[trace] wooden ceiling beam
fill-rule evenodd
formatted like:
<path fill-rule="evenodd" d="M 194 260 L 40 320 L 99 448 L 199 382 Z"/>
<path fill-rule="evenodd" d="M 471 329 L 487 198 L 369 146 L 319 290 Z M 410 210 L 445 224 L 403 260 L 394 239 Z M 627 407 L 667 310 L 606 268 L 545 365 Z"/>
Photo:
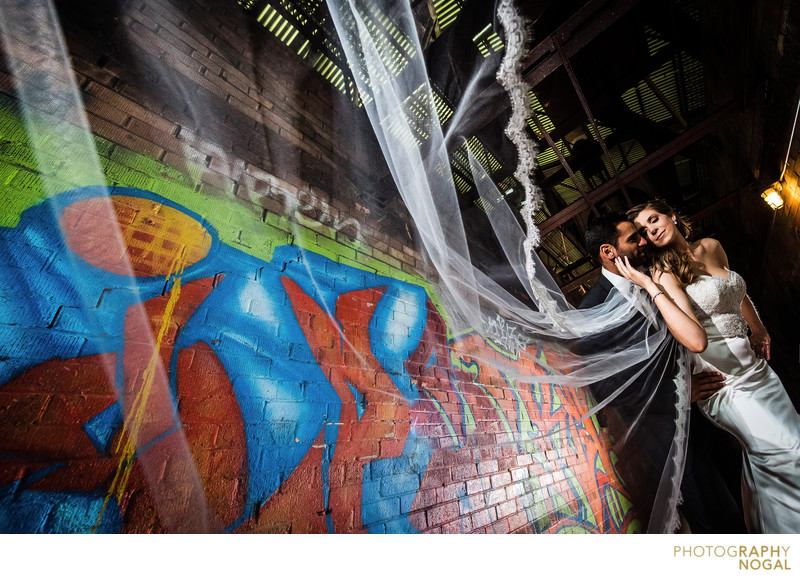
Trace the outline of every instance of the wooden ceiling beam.
<path fill-rule="evenodd" d="M 562 58 L 553 40 L 556 39 L 567 59 L 571 58 L 636 5 L 641 0 L 591 0 L 555 31 L 530 52 L 522 63 L 524 80 L 533 88 L 562 64 Z"/>
<path fill-rule="evenodd" d="M 562 60 L 552 39 L 557 38 L 566 57 L 571 58 L 637 4 L 641 0 L 591 0 L 530 52 L 521 63 L 524 79 L 533 88 L 562 64 Z M 466 121 L 464 134 L 475 134 L 494 120 L 510 107 L 510 102 L 506 93 L 496 82 L 482 93 L 488 95 L 500 94 L 499 98 L 494 98 L 492 104 L 481 108 L 477 114 Z"/>
<path fill-rule="evenodd" d="M 617 178 L 608 181 L 591 192 L 586 199 L 580 198 L 570 205 L 547 219 L 539 227 L 542 236 L 562 225 L 589 208 L 589 203 L 596 205 L 619 189 L 620 184 L 630 183 L 674 155 L 708 134 L 732 114 L 740 110 L 741 103 L 737 101 L 731 101 L 701 122 L 687 130 L 661 148 L 642 159 L 629 168 L 617 174 Z"/>

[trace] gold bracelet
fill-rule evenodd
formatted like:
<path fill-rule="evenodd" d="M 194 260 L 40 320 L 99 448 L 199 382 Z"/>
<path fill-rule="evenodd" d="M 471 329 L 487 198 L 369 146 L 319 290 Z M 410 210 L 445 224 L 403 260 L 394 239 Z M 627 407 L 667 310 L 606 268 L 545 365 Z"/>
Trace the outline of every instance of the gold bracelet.
<path fill-rule="evenodd" d="M 660 291 L 658 292 L 652 296 L 652 300 L 655 301 L 656 297 L 658 297 L 660 295 L 665 293 L 664 291 Z"/>

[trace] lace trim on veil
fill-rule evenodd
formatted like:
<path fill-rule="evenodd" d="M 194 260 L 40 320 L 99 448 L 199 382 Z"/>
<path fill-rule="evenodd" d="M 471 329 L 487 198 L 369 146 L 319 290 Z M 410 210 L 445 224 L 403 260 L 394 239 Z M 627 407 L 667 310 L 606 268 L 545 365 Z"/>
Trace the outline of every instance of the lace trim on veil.
<path fill-rule="evenodd" d="M 505 133 L 516 147 L 518 154 L 518 161 L 515 176 L 525 190 L 525 202 L 521 211 L 526 231 L 526 235 L 523 244 L 525 256 L 525 266 L 530 286 L 539 304 L 540 310 L 547 315 L 554 324 L 563 329 L 567 329 L 566 321 L 560 313 L 557 304 L 535 278 L 534 249 L 540 244 L 540 235 L 534 221 L 534 216 L 543 202 L 541 191 L 533 182 L 531 176 L 536 166 L 538 155 L 538 149 L 531 139 L 526 136 L 527 119 L 530 108 L 528 93 L 530 89 L 523 79 L 521 72 L 521 63 L 527 38 L 524 21 L 513 5 L 511 0 L 502 0 L 496 12 L 505 32 L 506 51 L 503 58 L 496 78 L 508 94 L 511 104 L 512 113 Z"/>
<path fill-rule="evenodd" d="M 680 486 L 683 475 L 683 466 L 685 459 L 687 435 L 686 430 L 689 406 L 689 362 L 688 353 L 685 347 L 678 346 L 678 372 L 675 379 L 677 386 L 676 413 L 675 423 L 676 435 L 674 443 L 677 448 L 673 457 L 674 469 L 671 479 L 672 492 L 668 500 L 669 515 L 665 524 L 664 532 L 673 533 L 680 528 L 680 519 L 678 515 L 678 507 L 682 502 Z"/>

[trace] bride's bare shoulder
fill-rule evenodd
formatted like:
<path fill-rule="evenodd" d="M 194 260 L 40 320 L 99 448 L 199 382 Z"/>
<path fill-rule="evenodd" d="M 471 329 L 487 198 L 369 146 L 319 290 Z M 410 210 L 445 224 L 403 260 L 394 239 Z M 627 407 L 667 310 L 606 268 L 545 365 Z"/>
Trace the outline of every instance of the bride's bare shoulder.
<path fill-rule="evenodd" d="M 712 238 L 703 238 L 691 244 L 691 252 L 695 259 L 699 261 L 702 261 L 701 257 L 707 255 L 711 256 L 724 255 L 724 251 L 719 241 Z"/>
<path fill-rule="evenodd" d="M 714 250 L 721 249 L 722 246 L 718 240 L 713 238 L 704 238 L 698 241 L 702 244 L 702 246 L 708 250 Z"/>

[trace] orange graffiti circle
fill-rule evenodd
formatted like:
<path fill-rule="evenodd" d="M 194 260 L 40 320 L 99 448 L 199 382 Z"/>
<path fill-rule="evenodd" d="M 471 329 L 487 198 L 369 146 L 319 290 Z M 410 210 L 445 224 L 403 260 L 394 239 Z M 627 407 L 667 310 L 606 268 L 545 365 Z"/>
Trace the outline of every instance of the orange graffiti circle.
<path fill-rule="evenodd" d="M 61 226 L 65 240 L 71 249 L 92 265 L 111 273 L 141 277 L 167 275 L 174 270 L 178 261 L 184 266 L 189 266 L 203 259 L 209 252 L 212 241 L 211 234 L 197 220 L 178 210 L 149 199 L 117 195 L 81 200 L 70 205 L 62 211 Z"/>

